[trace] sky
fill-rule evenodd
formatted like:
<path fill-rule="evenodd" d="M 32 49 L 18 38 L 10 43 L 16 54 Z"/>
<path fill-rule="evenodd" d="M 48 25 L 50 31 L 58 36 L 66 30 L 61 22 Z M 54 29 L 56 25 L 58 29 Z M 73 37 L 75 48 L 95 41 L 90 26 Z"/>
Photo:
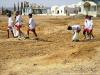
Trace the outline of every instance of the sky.
<path fill-rule="evenodd" d="M 24 1 L 28 1 L 32 3 L 35 3 L 44 5 L 49 7 L 55 5 L 66 5 L 76 3 L 81 1 L 82 0 L 0 0 L 0 7 L 4 6 L 5 7 L 13 7 L 14 3 L 18 4 L 16 3 L 19 1 L 19 2 Z"/>

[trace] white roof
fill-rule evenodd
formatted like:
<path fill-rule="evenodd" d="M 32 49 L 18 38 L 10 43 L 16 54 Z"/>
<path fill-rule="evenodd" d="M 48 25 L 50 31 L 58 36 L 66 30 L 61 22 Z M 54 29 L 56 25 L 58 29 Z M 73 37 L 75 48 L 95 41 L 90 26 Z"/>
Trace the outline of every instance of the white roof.
<path fill-rule="evenodd" d="M 59 9 L 63 9 L 67 7 L 66 5 L 63 5 L 59 7 Z"/>
<path fill-rule="evenodd" d="M 60 6 L 56 5 L 54 6 L 52 6 L 52 8 L 56 8 Z"/>

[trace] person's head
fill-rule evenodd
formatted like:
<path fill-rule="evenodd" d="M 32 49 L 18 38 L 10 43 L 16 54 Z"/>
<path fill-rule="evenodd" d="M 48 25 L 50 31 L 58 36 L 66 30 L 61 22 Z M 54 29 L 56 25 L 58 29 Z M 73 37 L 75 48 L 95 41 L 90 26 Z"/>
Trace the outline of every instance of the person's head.
<path fill-rule="evenodd" d="M 69 30 L 72 30 L 72 27 L 70 26 L 69 25 L 67 29 Z"/>
<path fill-rule="evenodd" d="M 18 16 L 20 14 L 19 10 L 18 12 L 17 10 L 15 15 Z"/>
<path fill-rule="evenodd" d="M 11 17 L 11 13 L 7 13 L 7 16 L 10 17 Z"/>
<path fill-rule="evenodd" d="M 32 18 L 32 14 L 27 15 L 30 17 L 28 18 Z"/>
<path fill-rule="evenodd" d="M 91 20 L 92 18 L 92 16 L 88 16 L 90 17 L 87 19 Z"/>
<path fill-rule="evenodd" d="M 86 14 L 85 19 L 88 19 L 89 17 L 89 15 L 87 15 Z"/>

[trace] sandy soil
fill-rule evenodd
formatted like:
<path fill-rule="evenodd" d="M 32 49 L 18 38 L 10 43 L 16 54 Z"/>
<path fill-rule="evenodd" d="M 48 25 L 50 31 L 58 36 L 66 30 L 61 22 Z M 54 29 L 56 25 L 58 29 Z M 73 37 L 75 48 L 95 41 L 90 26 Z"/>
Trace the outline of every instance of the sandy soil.
<path fill-rule="evenodd" d="M 84 18 L 74 18 L 62 17 L 44 16 L 34 16 L 34 18 L 37 23 L 37 29 L 36 29 L 38 34 L 39 40 L 34 40 L 34 37 L 31 32 L 30 37 L 30 39 L 25 39 L 19 40 L 11 37 L 10 39 L 7 39 L 7 35 L 6 31 L 7 27 L 7 18 L 4 16 L 0 16 L 0 75 L 100 75 L 100 24 L 100 18 L 94 18 L 94 24 L 95 26 L 94 31 L 95 39 L 88 41 L 90 40 L 85 40 L 84 41 L 83 36 L 81 31 L 80 38 L 80 42 L 72 42 L 71 39 L 72 35 L 70 31 L 67 31 L 67 26 L 68 24 L 79 23 L 82 27 L 84 20 Z M 23 31 L 26 35 L 27 25 L 28 21 L 26 20 L 29 19 L 25 16 L 24 18 Z"/>

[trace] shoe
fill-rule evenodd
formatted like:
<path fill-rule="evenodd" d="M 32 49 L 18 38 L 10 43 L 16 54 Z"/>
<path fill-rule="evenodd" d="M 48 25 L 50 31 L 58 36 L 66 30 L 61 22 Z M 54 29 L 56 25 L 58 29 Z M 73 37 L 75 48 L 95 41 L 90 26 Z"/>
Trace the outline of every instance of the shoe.
<path fill-rule="evenodd" d="M 14 38 L 18 38 L 18 36 L 14 36 Z"/>
<path fill-rule="evenodd" d="M 25 37 L 25 39 L 29 39 L 29 37 Z"/>
<path fill-rule="evenodd" d="M 72 42 L 79 42 L 79 40 L 72 40 Z"/>
<path fill-rule="evenodd" d="M 36 37 L 35 40 L 39 40 L 40 39 Z"/>

